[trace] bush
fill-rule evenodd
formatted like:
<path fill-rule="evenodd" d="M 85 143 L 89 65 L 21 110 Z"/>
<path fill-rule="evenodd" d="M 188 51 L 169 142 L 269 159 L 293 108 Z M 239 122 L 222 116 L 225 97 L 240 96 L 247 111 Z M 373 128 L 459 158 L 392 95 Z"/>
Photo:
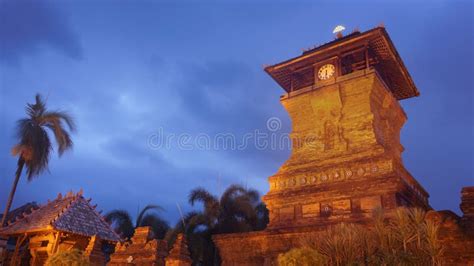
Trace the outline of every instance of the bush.
<path fill-rule="evenodd" d="M 304 266 L 321 265 L 325 265 L 327 262 L 325 257 L 320 254 L 315 250 L 307 247 L 302 248 L 294 248 L 289 251 L 278 256 L 278 265 L 283 266 Z"/>
<path fill-rule="evenodd" d="M 77 249 L 70 249 L 72 250 L 59 251 L 51 256 L 50 256 L 46 262 L 46 266 L 89 266 L 90 264 L 88 260 L 84 255 L 83 252 Z"/>
<path fill-rule="evenodd" d="M 323 231 L 311 234 L 302 239 L 301 244 L 302 248 L 293 249 L 277 258 L 280 265 L 402 265 L 441 265 L 440 259 L 443 253 L 443 248 L 438 238 L 439 225 L 432 221 L 425 219 L 425 212 L 419 209 L 398 208 L 391 219 L 387 219 L 381 210 L 374 212 L 372 223 L 370 227 L 353 224 L 338 224 Z"/>

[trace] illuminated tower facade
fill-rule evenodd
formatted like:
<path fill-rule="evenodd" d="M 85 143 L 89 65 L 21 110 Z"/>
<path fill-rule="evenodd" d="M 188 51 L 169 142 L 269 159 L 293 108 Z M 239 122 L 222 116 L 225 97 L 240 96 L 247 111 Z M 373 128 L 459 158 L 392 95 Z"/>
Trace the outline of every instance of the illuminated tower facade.
<path fill-rule="evenodd" d="M 270 228 L 279 228 L 310 225 L 324 225 L 342 220 L 357 221 L 371 215 L 373 208 L 382 208 L 389 212 L 399 206 L 414 206 L 428 209 L 428 194 L 403 166 L 401 155 L 403 147 L 400 143 L 400 131 L 407 118 L 398 101 L 419 95 L 418 91 L 384 28 L 377 28 L 363 33 L 356 32 L 305 52 L 300 56 L 264 69 L 287 93 L 281 97 L 281 102 L 289 114 L 292 121 L 292 154 L 275 175 L 269 177 L 270 189 L 264 200 L 270 212 Z"/>
<path fill-rule="evenodd" d="M 218 249 L 223 265 L 277 265 L 278 255 L 301 245 L 301 239 L 309 235 L 317 235 L 330 226 L 341 222 L 370 224 L 372 212 L 376 209 L 383 209 L 384 214 L 390 217 L 398 206 L 418 207 L 429 212 L 425 216 L 440 225 L 439 236 L 444 249 L 443 262 L 448 265 L 471 265 L 474 261 L 474 187 L 467 187 L 462 190 L 461 217 L 451 211 L 433 211 L 429 205 L 428 200 L 429 195 L 404 167 L 401 156 L 403 148 L 400 142 L 400 131 L 407 118 L 398 101 L 420 95 L 385 29 L 378 27 L 362 33 L 357 31 L 345 36 L 339 35 L 335 40 L 304 52 L 299 56 L 264 69 L 286 92 L 281 98 L 282 104 L 289 114 L 292 121 L 292 150 L 289 158 L 269 180 L 270 190 L 263 198 L 270 212 L 270 222 L 264 231 L 217 235 L 212 238 Z"/>

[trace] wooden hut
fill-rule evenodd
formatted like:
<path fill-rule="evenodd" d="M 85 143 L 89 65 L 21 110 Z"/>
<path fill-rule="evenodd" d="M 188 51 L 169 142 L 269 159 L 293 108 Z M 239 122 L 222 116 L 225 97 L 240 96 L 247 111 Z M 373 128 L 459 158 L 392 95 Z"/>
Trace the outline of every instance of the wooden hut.
<path fill-rule="evenodd" d="M 70 192 L 65 196 L 59 194 L 57 198 L 44 205 L 28 214 L 23 215 L 0 230 L 0 236 L 16 238 L 16 244 L 14 252 L 9 257 L 10 265 L 19 265 L 24 263 L 29 260 L 29 265 L 44 265 L 47 259 L 58 251 L 69 250 L 74 248 L 83 251 L 84 255 L 88 257 L 92 265 L 105 265 L 105 257 L 101 249 L 102 244 L 107 242 L 114 244 L 120 240 L 120 238 L 103 218 L 95 209 L 95 206 L 90 206 L 90 200 L 83 198 L 82 191 L 76 194 Z M 27 251 L 20 254 L 20 250 Z"/>
<path fill-rule="evenodd" d="M 38 204 L 35 202 L 29 202 L 17 208 L 12 210 L 8 213 L 8 217 L 6 219 L 6 223 L 10 222 L 10 223 L 14 221 L 19 217 L 23 216 L 30 213 L 34 210 L 39 208 Z M 14 239 L 10 239 L 6 237 L 1 237 L 0 235 L 0 265 L 5 265 L 4 260 L 8 251 L 8 250 L 12 250 L 14 247 Z M 0 214 L 0 220 L 2 220 L 4 214 Z"/>

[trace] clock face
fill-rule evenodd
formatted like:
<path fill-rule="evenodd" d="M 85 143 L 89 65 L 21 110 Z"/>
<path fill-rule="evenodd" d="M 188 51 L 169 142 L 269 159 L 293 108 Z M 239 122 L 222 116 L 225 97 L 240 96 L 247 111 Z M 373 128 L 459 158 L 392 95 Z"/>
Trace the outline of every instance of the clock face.
<path fill-rule="evenodd" d="M 330 78 L 334 75 L 335 71 L 335 66 L 332 64 L 326 64 L 319 68 L 318 73 L 318 78 L 321 80 L 325 80 Z"/>

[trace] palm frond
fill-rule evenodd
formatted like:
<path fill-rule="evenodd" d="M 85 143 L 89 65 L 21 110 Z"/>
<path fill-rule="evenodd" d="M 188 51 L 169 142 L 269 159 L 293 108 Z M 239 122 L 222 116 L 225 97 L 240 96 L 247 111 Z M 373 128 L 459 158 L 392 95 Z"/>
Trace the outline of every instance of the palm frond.
<path fill-rule="evenodd" d="M 246 193 L 245 193 L 248 198 L 254 203 L 258 203 L 260 200 L 260 194 L 257 190 L 253 189 L 246 189 Z"/>
<path fill-rule="evenodd" d="M 255 209 L 257 213 L 258 216 L 265 216 L 263 215 L 268 214 L 268 210 L 265 204 L 266 203 L 261 202 L 260 203 L 256 205 Z"/>
<path fill-rule="evenodd" d="M 112 210 L 105 215 L 105 220 L 110 223 L 114 227 L 115 231 L 123 237 L 128 238 L 132 237 L 134 232 L 134 228 L 130 214 L 127 211 L 123 210 Z"/>
<path fill-rule="evenodd" d="M 266 207 L 265 203 L 261 202 L 255 207 L 255 209 L 257 216 L 257 222 L 254 229 L 257 230 L 264 230 L 269 222 L 269 212 L 267 208 Z"/>
<path fill-rule="evenodd" d="M 106 221 L 109 222 L 117 222 L 121 223 L 125 221 L 131 221 L 131 217 L 129 213 L 128 212 L 124 210 L 117 209 L 109 212 L 104 216 Z"/>
<path fill-rule="evenodd" d="M 192 211 L 190 211 L 184 215 L 183 220 L 178 221 L 175 226 L 174 229 L 180 232 L 188 232 L 190 228 L 191 230 L 192 232 L 193 224 L 191 223 L 191 219 L 196 216 L 201 214 L 200 212 Z M 184 219 L 184 223 L 183 225 L 183 221 Z"/>
<path fill-rule="evenodd" d="M 225 204 L 225 202 L 230 201 L 231 201 L 233 197 L 234 197 L 238 194 L 244 194 L 247 192 L 245 188 L 243 186 L 235 184 L 233 184 L 227 188 L 222 195 L 220 200 L 221 204 Z"/>
<path fill-rule="evenodd" d="M 34 120 L 42 115 L 46 110 L 46 106 L 44 101 L 41 95 L 40 94 L 36 94 L 35 99 L 36 100 L 35 104 L 27 104 L 26 110 L 25 110 L 28 116 Z"/>
<path fill-rule="evenodd" d="M 142 219 L 140 226 L 150 226 L 154 232 L 155 238 L 160 239 L 164 238 L 165 235 L 169 228 L 170 228 L 168 222 L 157 215 L 155 214 L 146 214 Z"/>
<path fill-rule="evenodd" d="M 174 241 L 176 237 L 179 233 L 184 233 L 188 236 L 194 228 L 190 221 L 193 217 L 199 214 L 198 212 L 192 211 L 187 213 L 183 216 L 184 221 L 184 225 L 181 220 L 175 224 L 175 226 L 167 232 L 164 239 L 171 245 Z"/>
<path fill-rule="evenodd" d="M 229 216 L 233 216 L 247 220 L 252 220 L 252 219 L 256 220 L 256 212 L 254 207 L 247 197 L 243 196 L 242 197 L 238 197 L 233 200 L 228 202 L 223 206 L 224 212 L 229 214 Z"/>
<path fill-rule="evenodd" d="M 197 227 L 202 226 L 203 226 L 209 229 L 212 229 L 210 224 L 209 217 L 202 213 L 195 213 L 189 220 L 188 222 L 187 231 L 192 232 L 194 232 Z"/>
<path fill-rule="evenodd" d="M 204 204 L 205 206 L 208 205 L 214 205 L 219 202 L 218 201 L 216 197 L 211 194 L 206 190 L 202 188 L 196 188 L 190 192 L 188 199 L 189 203 L 194 206 L 195 202 L 200 202 Z"/>
<path fill-rule="evenodd" d="M 137 227 L 141 226 L 142 222 L 142 220 L 146 212 L 150 210 L 157 210 L 162 211 L 164 210 L 161 206 L 157 205 L 150 205 L 152 204 L 145 206 L 140 212 L 137 218 L 135 225 Z"/>
<path fill-rule="evenodd" d="M 38 118 L 38 123 L 40 126 L 44 126 L 50 129 L 53 133 L 55 137 L 56 141 L 58 145 L 58 152 L 61 157 L 65 150 L 72 148 L 73 143 L 68 132 L 64 127 L 63 121 L 65 122 L 71 132 L 75 131 L 76 127 L 72 118 L 68 113 L 61 111 L 46 111 L 42 116 Z"/>
<path fill-rule="evenodd" d="M 54 135 L 58 145 L 58 152 L 61 157 L 64 151 L 71 148 L 73 144 L 69 133 L 63 125 L 63 121 L 72 133 L 75 129 L 75 125 L 73 119 L 68 113 L 61 111 L 47 111 L 45 102 L 39 93 L 35 98 L 36 102 L 33 104 L 29 103 L 26 107 L 27 118 L 18 120 L 16 135 L 18 142 L 12 149 L 12 154 L 20 156 L 25 160 L 26 172 L 28 181 L 31 181 L 33 177 L 40 174 L 47 169 L 50 153 L 52 149 L 52 145 L 48 133 L 45 128 L 50 129 Z"/>
<path fill-rule="evenodd" d="M 74 132 L 75 132 L 77 128 L 73 118 L 68 112 L 64 111 L 56 110 L 58 111 L 45 111 L 38 121 L 40 125 L 53 124 L 55 124 L 59 122 L 64 121 L 68 127 L 69 131 Z"/>
<path fill-rule="evenodd" d="M 50 125 L 49 124 L 45 126 L 50 129 L 55 137 L 57 145 L 58 145 L 58 153 L 60 157 L 67 150 L 73 147 L 73 143 L 69 134 L 69 133 L 60 126 Z"/>
<path fill-rule="evenodd" d="M 25 120 L 21 120 L 19 123 L 19 127 L 17 133 L 17 135 L 20 140 L 19 145 L 23 146 L 23 151 L 28 150 L 29 152 L 28 156 L 23 156 L 23 154 L 19 155 L 24 157 L 25 161 L 27 178 L 30 182 L 33 177 L 38 175 L 47 169 L 48 164 L 49 160 L 49 156 L 52 146 L 49 138 L 47 132 L 43 128 L 36 125 Z"/>

